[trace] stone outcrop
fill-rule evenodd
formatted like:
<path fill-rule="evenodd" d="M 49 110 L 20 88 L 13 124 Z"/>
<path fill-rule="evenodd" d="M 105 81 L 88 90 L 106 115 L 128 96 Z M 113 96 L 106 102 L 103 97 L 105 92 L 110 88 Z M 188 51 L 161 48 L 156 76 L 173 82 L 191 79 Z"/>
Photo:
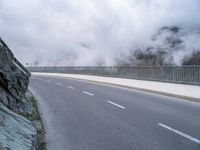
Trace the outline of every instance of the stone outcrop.
<path fill-rule="evenodd" d="M 35 139 L 36 131 L 31 122 L 28 120 L 12 112 L 4 106 L 1 103 L 0 105 L 0 146 L 0 150 L 34 150 L 35 148 Z"/>
<path fill-rule="evenodd" d="M 17 110 L 19 106 L 18 103 L 23 97 L 28 88 L 30 74 L 17 59 L 16 59 L 11 51 L 5 43 L 0 39 L 0 102 L 1 102 L 7 107 L 13 110 Z"/>
<path fill-rule="evenodd" d="M 38 112 L 33 109 L 33 103 L 30 103 L 27 98 L 27 94 L 30 74 L 22 64 L 16 59 L 11 51 L 5 43 L 0 39 L 0 150 L 35 150 L 36 144 L 36 138 L 37 134 L 36 130 L 33 125 L 32 120 L 28 120 L 31 115 L 32 118 L 32 112 Z"/>

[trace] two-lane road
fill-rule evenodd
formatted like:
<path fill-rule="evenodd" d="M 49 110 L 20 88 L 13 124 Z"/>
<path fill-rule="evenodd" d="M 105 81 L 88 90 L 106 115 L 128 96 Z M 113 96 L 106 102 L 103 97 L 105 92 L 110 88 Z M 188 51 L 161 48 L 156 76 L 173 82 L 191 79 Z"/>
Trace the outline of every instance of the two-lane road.
<path fill-rule="evenodd" d="M 200 104 L 193 102 L 181 100 L 175 98 L 131 90 L 91 83 L 83 81 L 73 80 L 64 78 L 33 75 L 31 79 L 30 86 L 38 100 L 47 134 L 48 150 L 200 150 Z"/>

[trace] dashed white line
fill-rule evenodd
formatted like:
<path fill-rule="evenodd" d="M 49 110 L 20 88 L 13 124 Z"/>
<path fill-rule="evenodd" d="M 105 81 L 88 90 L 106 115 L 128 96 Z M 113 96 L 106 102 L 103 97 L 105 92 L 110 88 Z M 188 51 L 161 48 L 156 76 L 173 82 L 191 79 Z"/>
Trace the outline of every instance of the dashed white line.
<path fill-rule="evenodd" d="M 162 123 L 159 123 L 158 126 L 162 127 L 177 134 L 182 136 L 190 140 L 199 144 L 200 144 L 200 140 L 193 137 L 189 135 L 177 130 L 170 127 Z"/>
<path fill-rule="evenodd" d="M 59 82 L 56 82 L 57 85 L 61 86 L 63 85 Z"/>
<path fill-rule="evenodd" d="M 75 89 L 75 87 L 70 86 L 66 86 L 68 87 L 66 88 Z"/>
<path fill-rule="evenodd" d="M 83 93 L 88 95 L 92 96 L 95 95 L 91 93 L 86 91 L 83 91 Z"/>
<path fill-rule="evenodd" d="M 122 109 L 126 109 L 127 108 L 123 106 L 111 101 L 107 101 L 107 103 L 111 104 Z"/>

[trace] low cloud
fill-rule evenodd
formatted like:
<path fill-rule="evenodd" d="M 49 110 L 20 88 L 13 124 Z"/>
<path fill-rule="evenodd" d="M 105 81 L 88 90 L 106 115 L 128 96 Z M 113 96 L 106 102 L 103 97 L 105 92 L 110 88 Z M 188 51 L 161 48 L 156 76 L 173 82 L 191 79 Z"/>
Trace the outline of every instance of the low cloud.
<path fill-rule="evenodd" d="M 155 41 L 152 43 L 152 36 L 156 34 L 161 27 L 166 26 L 177 26 L 182 28 L 181 37 L 184 46 L 183 50 L 175 51 L 172 54 L 174 58 L 173 61 L 176 64 L 180 64 L 185 55 L 191 55 L 195 51 L 200 51 L 199 37 L 200 21 L 199 17 L 200 11 L 200 0 L 166 0 L 164 1 L 158 0 L 83 0 L 85 1 L 77 0 L 17 0 L 0 0 L 0 36 L 6 41 L 13 51 L 16 56 L 25 64 L 27 62 L 32 65 L 46 65 L 51 66 L 55 65 L 60 66 L 68 65 L 69 66 L 74 65 L 78 66 L 85 65 L 116 65 L 116 59 L 122 56 L 128 56 L 133 49 L 139 49 L 143 50 L 150 46 L 155 46 Z M 165 43 L 161 38 L 156 44 L 164 47 Z"/>

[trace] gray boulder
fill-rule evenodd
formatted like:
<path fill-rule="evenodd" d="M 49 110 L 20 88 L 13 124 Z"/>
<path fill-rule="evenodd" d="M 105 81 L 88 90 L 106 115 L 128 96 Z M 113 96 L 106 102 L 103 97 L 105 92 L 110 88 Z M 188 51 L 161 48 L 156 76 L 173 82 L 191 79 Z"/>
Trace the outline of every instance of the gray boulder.
<path fill-rule="evenodd" d="M 0 102 L 4 104 L 7 107 L 11 109 L 16 111 L 18 109 L 19 105 L 19 103 L 24 96 L 25 93 L 28 89 L 29 80 L 30 74 L 28 70 L 16 59 L 11 51 L 5 43 L 0 39 Z"/>
<path fill-rule="evenodd" d="M 0 105 L 0 150 L 35 150 L 35 146 L 36 140 L 35 142 L 36 131 L 32 125 L 32 123 L 26 119 L 14 113 L 1 104 Z"/>
<path fill-rule="evenodd" d="M 30 74 L 22 64 L 16 59 L 11 51 L 5 43 L 0 39 L 0 150 L 35 150 L 36 144 L 36 134 L 37 136 L 36 130 L 33 126 L 31 122 L 25 118 L 28 113 L 32 114 L 32 109 L 31 104 L 26 98 L 26 93 L 28 90 L 29 80 Z M 24 117 L 21 116 L 17 114 L 24 114 Z"/>

